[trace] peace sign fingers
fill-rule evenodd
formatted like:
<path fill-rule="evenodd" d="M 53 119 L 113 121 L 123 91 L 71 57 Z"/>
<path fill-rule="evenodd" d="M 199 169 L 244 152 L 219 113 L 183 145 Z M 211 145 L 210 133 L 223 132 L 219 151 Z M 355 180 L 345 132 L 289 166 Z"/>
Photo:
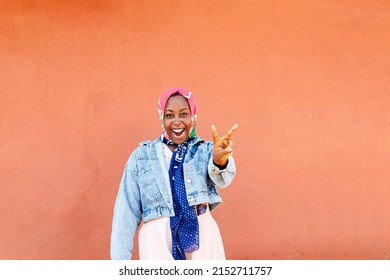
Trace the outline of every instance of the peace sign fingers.
<path fill-rule="evenodd" d="M 227 134 L 220 138 L 217 131 L 215 126 L 213 125 L 211 126 L 213 138 L 214 145 L 213 152 L 213 157 L 214 163 L 218 164 L 220 166 L 225 166 L 225 165 L 230 154 L 233 152 L 234 144 L 232 137 L 239 125 L 235 124 L 227 133 Z"/>
<path fill-rule="evenodd" d="M 215 143 L 219 141 L 221 141 L 225 142 L 225 140 L 230 140 L 233 135 L 237 129 L 238 128 L 238 124 L 234 124 L 232 128 L 228 131 L 226 135 L 225 135 L 221 138 L 220 139 L 217 131 L 215 125 L 212 125 L 211 127 L 213 138 L 213 142 Z"/>

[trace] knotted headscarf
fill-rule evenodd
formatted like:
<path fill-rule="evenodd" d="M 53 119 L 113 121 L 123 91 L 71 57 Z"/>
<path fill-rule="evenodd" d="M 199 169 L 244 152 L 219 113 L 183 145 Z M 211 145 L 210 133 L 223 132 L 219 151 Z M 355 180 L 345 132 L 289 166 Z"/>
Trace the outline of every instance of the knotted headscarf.
<path fill-rule="evenodd" d="M 192 121 L 190 130 L 189 135 L 191 137 L 195 137 L 196 135 L 196 129 L 197 107 L 195 98 L 191 91 L 188 90 L 184 88 L 174 87 L 166 90 L 161 96 L 158 101 L 158 108 L 157 108 L 160 119 L 163 123 L 165 107 L 168 100 L 173 94 L 177 93 L 181 95 L 186 98 L 188 103 L 189 103 L 190 109 L 191 119 Z M 169 140 L 168 134 L 164 133 L 164 137 L 168 139 Z M 163 128 L 165 127 L 162 124 Z"/>

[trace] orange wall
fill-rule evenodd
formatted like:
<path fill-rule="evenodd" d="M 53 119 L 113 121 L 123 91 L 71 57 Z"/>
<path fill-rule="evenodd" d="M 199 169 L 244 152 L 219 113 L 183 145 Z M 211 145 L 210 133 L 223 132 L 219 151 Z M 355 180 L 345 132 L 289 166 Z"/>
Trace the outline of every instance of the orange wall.
<path fill-rule="evenodd" d="M 189 87 L 196 95 L 199 105 L 198 133 L 211 140 L 210 125 L 215 123 L 221 134 L 236 122 L 241 126 L 237 132 L 235 156 L 239 172 L 233 184 L 221 193 L 224 203 L 215 211 L 224 239 L 227 257 L 233 259 L 390 259 L 390 100 L 389 96 L 390 50 L 390 2 L 365 0 L 298 1 L 75 1 L 0 1 L 0 259 L 105 259 L 109 257 L 109 243 L 113 205 L 124 166 L 130 153 L 140 141 L 157 137 L 161 129 L 156 110 L 156 100 L 161 92 L 171 86 Z"/>

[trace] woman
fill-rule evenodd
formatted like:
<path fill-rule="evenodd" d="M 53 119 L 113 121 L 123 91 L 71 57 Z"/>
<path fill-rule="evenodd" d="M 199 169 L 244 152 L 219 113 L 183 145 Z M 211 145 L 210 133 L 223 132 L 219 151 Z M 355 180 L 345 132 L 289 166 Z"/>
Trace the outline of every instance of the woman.
<path fill-rule="evenodd" d="M 223 244 L 218 227 L 210 212 L 222 202 L 215 186 L 223 188 L 229 185 L 235 175 L 235 165 L 232 156 L 234 145 L 232 136 L 239 125 L 234 125 L 225 136 L 219 138 L 216 128 L 212 125 L 213 142 L 207 142 L 196 135 L 196 114 L 197 108 L 195 98 L 191 92 L 182 88 L 171 88 L 164 92 L 158 102 L 158 109 L 164 130 L 163 134 L 156 140 L 142 142 L 138 148 L 132 153 L 127 163 L 120 185 L 114 209 L 114 213 L 111 240 L 111 259 L 131 259 L 135 232 L 142 219 L 143 224 L 139 232 L 139 259 L 176 259 L 180 260 L 189 259 L 225 259 Z"/>

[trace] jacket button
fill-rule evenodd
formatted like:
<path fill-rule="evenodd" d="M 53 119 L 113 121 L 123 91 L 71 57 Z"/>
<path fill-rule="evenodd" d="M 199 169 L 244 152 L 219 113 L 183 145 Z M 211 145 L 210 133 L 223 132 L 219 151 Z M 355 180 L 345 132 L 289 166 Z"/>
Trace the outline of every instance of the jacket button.
<path fill-rule="evenodd" d="M 187 179 L 187 183 L 191 183 L 192 182 L 191 179 Z"/>

